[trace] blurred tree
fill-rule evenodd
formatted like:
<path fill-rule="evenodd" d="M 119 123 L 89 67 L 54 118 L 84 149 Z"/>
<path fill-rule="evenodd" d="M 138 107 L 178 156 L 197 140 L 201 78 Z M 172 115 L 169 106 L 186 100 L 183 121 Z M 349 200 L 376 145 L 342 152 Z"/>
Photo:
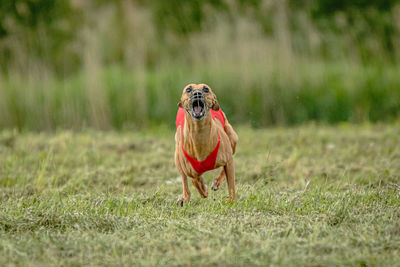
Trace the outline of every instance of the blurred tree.
<path fill-rule="evenodd" d="M 195 31 L 201 30 L 202 24 L 205 20 L 207 16 L 206 8 L 208 7 L 220 10 L 227 10 L 228 6 L 225 1 L 219 0 L 196 0 L 192 1 L 178 0 L 165 1 L 153 0 L 154 1 L 149 1 L 158 30 L 161 35 L 162 36 L 165 31 L 170 30 L 181 35 L 187 35 Z"/>
<path fill-rule="evenodd" d="M 274 25 L 274 18 L 277 14 L 279 1 L 252 0 L 248 1 L 242 0 L 225 1 L 221 0 L 195 0 L 191 1 L 177 0 L 124 0 L 107 1 L 103 0 L 82 1 L 50 0 L 2 0 L 0 4 L 0 66 L 2 73 L 14 68 L 23 72 L 30 62 L 35 62 L 62 74 L 78 70 L 82 62 L 82 55 L 78 44 L 81 40 L 80 31 L 89 25 L 94 18 L 88 19 L 89 14 L 95 15 L 94 20 L 102 20 L 97 10 L 104 8 L 121 13 L 122 3 L 129 2 L 148 10 L 151 15 L 155 30 L 158 44 L 149 44 L 145 53 L 154 54 L 153 58 L 158 58 L 159 53 L 170 54 L 172 49 L 179 51 L 184 42 L 172 44 L 176 47 L 169 47 L 165 37 L 169 34 L 181 41 L 192 34 L 203 30 L 205 24 L 219 15 L 226 15 L 233 20 L 236 15 L 246 16 L 260 25 L 266 35 L 274 34 L 274 31 L 280 31 Z M 400 4 L 400 0 L 357 0 L 353 1 L 337 0 L 288 0 L 287 16 L 291 40 L 300 44 L 296 47 L 306 47 L 307 38 L 299 23 L 299 14 L 307 14 L 310 18 L 312 26 L 323 36 L 321 40 L 322 44 L 317 54 L 322 57 L 336 58 L 335 50 L 345 51 L 348 47 L 339 47 L 341 43 L 351 41 L 351 48 L 358 54 L 362 61 L 381 60 L 382 57 L 375 57 L 376 50 L 384 51 L 385 60 L 397 60 L 391 55 L 396 53 L 395 36 L 396 32 L 394 20 L 396 19 L 393 10 L 395 6 Z M 116 46 L 116 51 L 108 53 L 106 63 L 110 64 L 123 62 L 125 43 Z M 120 32 L 128 34 L 129 25 L 124 25 L 127 20 L 117 19 L 108 29 L 114 36 Z M 149 65 L 153 68 L 157 61 L 153 59 Z M 120 37 L 121 42 L 127 42 L 128 38 Z M 148 51 L 159 51 L 161 47 L 164 51 L 158 53 Z M 305 53 L 308 49 L 304 49 L 300 52 Z"/>
<path fill-rule="evenodd" d="M 45 61 L 47 65 L 55 65 L 63 69 L 68 61 L 65 61 L 65 45 L 76 38 L 76 28 L 80 22 L 79 10 L 74 8 L 70 1 L 60 0 L 12 0 L 10 1 L 0 1 L 0 60 L 3 72 L 8 70 L 6 67 L 13 63 L 12 60 L 18 58 L 18 54 L 24 52 L 17 49 L 22 49 L 32 57 L 40 58 L 40 61 Z M 70 53 L 68 56 L 70 60 L 76 60 L 76 57 L 71 57 Z M 8 36 L 13 36 L 12 41 L 7 41 Z M 15 42 L 19 42 L 17 48 Z"/>

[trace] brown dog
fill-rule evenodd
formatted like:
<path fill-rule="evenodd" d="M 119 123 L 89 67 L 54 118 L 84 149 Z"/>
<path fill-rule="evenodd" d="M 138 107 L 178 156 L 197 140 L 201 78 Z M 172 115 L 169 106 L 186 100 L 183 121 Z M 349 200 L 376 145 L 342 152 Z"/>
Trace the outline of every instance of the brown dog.
<path fill-rule="evenodd" d="M 227 120 L 225 115 L 220 108 L 215 95 L 207 84 L 189 84 L 184 88 L 179 106 L 176 122 L 177 131 L 175 137 L 176 144 L 175 155 L 175 164 L 182 178 L 183 188 L 183 196 L 179 198 L 177 204 L 182 205 L 190 200 L 190 193 L 187 181 L 187 177 L 191 178 L 193 184 L 204 199 L 208 196 L 208 191 L 201 175 L 203 172 L 221 167 L 223 168 L 220 174 L 212 184 L 212 189 L 217 191 L 225 177 L 227 180 L 230 202 L 236 200 L 235 183 L 235 172 L 233 158 L 238 140 L 237 135 Z"/>

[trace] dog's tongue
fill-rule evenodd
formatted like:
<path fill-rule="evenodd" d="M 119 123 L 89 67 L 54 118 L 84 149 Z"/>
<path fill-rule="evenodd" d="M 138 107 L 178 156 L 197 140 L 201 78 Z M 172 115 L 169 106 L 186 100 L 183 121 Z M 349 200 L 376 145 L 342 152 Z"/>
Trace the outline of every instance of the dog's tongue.
<path fill-rule="evenodd" d="M 200 115 L 202 111 L 202 107 L 200 106 L 195 106 L 194 109 L 195 115 L 198 116 Z"/>

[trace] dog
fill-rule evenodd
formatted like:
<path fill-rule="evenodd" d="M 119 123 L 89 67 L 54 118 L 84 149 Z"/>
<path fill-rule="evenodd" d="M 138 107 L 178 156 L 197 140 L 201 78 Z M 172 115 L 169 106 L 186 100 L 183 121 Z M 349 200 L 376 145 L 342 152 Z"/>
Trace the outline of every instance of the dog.
<path fill-rule="evenodd" d="M 191 194 L 189 190 L 187 179 L 189 177 L 202 198 L 208 198 L 208 189 L 201 176 L 204 172 L 222 167 L 223 168 L 219 176 L 213 182 L 211 187 L 214 191 L 218 190 L 222 182 L 226 178 L 228 187 L 229 197 L 229 202 L 236 201 L 235 178 L 235 171 L 233 158 L 238 140 L 238 136 L 229 123 L 225 115 L 219 105 L 216 96 L 208 85 L 204 84 L 189 84 L 183 89 L 176 118 L 175 151 L 175 165 L 182 178 L 183 190 L 183 195 L 177 200 L 177 205 L 183 206 L 184 203 L 189 201 Z"/>

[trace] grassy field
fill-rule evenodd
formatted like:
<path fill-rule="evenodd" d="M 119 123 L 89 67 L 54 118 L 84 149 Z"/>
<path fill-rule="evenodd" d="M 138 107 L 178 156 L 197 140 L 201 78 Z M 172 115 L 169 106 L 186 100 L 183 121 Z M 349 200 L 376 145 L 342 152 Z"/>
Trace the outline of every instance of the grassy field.
<path fill-rule="evenodd" d="M 174 204 L 181 192 L 181 184 L 173 162 L 174 144 L 172 131 L 161 127 L 143 132 L 100 132 L 89 130 L 81 132 L 60 131 L 52 134 L 19 133 L 11 131 L 0 131 L 0 266 L 22 265 L 26 266 L 141 265 L 237 265 L 336 266 L 340 265 L 363 266 L 400 266 L 400 124 L 318 126 L 312 125 L 297 127 L 256 130 L 246 127 L 237 127 L 240 141 L 235 161 L 239 202 L 232 204 L 225 203 L 226 185 L 220 190 L 211 193 L 208 199 L 201 199 L 191 185 L 192 201 L 181 209 Z M 205 180 L 210 185 L 215 173 L 208 173 Z"/>

